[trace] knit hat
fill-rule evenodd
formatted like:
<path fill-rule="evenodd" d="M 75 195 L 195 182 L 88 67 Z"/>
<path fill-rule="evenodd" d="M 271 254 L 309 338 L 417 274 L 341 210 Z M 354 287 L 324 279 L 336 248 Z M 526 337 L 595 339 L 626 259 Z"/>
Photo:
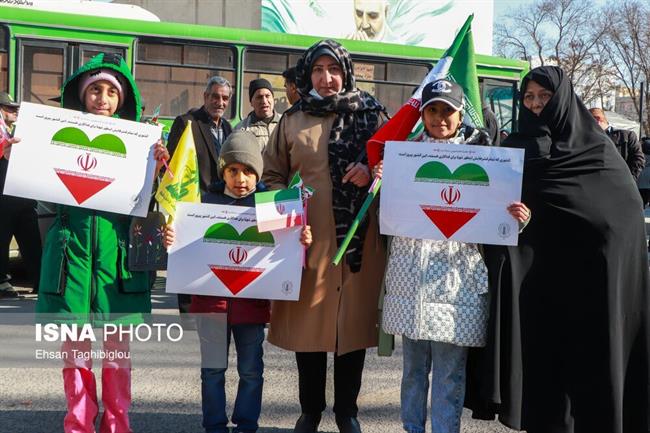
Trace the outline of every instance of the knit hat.
<path fill-rule="evenodd" d="M 218 172 L 218 176 L 223 180 L 223 172 L 226 166 L 234 163 L 238 163 L 249 166 L 255 173 L 259 182 L 263 171 L 263 161 L 259 144 L 254 134 L 248 131 L 235 131 L 229 135 L 222 145 L 219 157 Z"/>
<path fill-rule="evenodd" d="M 102 68 L 86 72 L 80 79 L 79 92 L 79 97 L 82 102 L 84 99 L 84 94 L 87 88 L 93 83 L 103 80 L 110 82 L 118 91 L 119 97 L 118 110 L 122 106 L 125 100 L 128 87 L 121 84 L 122 79 L 117 71 L 106 68 Z"/>
<path fill-rule="evenodd" d="M 252 80 L 249 84 L 249 101 L 252 101 L 253 96 L 257 90 L 262 89 L 260 88 L 264 88 L 268 89 L 273 95 L 273 89 L 271 83 L 267 80 L 263 78 L 259 78 L 259 79 Z"/>

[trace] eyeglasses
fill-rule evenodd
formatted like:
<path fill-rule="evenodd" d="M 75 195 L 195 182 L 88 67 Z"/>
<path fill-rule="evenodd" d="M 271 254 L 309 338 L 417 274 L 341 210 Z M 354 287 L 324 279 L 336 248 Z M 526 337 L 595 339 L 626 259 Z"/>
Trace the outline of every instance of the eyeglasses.
<path fill-rule="evenodd" d="M 14 106 L 3 106 L 5 105 L 1 106 L 0 107 L 3 111 L 14 113 L 18 112 L 19 108 L 20 107 Z"/>

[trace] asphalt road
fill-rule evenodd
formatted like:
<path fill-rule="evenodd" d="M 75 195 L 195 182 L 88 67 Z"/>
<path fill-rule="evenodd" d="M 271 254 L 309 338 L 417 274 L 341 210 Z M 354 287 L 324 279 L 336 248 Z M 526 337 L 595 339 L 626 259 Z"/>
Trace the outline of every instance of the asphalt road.
<path fill-rule="evenodd" d="M 133 400 L 130 419 L 134 433 L 201 433 L 200 390 L 199 370 L 192 368 L 137 368 L 133 370 L 132 388 Z M 54 433 L 62 431 L 65 403 L 60 368 L 4 368 L 0 367 L 0 433 Z M 401 344 L 397 340 L 397 348 L 392 357 L 378 357 L 374 350 L 368 351 L 359 403 L 359 419 L 364 433 L 401 432 L 399 397 L 401 370 Z M 297 373 L 293 354 L 265 343 L 265 381 L 260 433 L 291 433 L 294 424 L 300 413 L 297 392 Z M 465 433 L 513 433 L 497 422 L 472 421 L 469 412 L 464 412 L 461 431 Z M 28 294 L 28 288 L 18 287 L 24 297 L 17 300 L 0 300 L 0 313 L 33 311 L 36 297 Z M 175 296 L 166 295 L 161 288 L 163 282 L 159 280 L 153 293 L 154 307 L 158 313 L 173 314 L 176 308 Z M 327 405 L 320 428 L 323 433 L 338 433 L 331 408 L 333 397 L 330 365 Z M 234 354 L 230 353 L 230 370 L 227 375 L 227 394 L 232 404 L 237 384 Z M 97 381 L 100 396 L 101 381 Z"/>

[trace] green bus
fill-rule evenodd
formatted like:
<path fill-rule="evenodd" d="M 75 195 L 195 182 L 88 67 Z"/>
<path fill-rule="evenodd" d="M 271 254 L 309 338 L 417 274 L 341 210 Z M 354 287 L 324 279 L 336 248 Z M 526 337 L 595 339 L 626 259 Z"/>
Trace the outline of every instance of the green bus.
<path fill-rule="evenodd" d="M 274 85 L 277 111 L 281 113 L 289 106 L 283 90 L 282 71 L 295 64 L 302 51 L 321 38 L 243 29 L 63 13 L 0 5 L 0 91 L 9 91 L 16 100 L 55 105 L 63 81 L 78 67 L 98 52 L 120 53 L 131 67 L 146 105 L 145 116 L 161 104 L 161 120 L 167 124 L 176 116 L 202 104 L 204 87 L 209 77 L 218 73 L 233 84 L 234 94 L 227 117 L 234 123 L 247 115 L 251 108 L 248 99 L 248 83 L 254 78 L 265 77 Z M 404 102 L 445 50 L 382 43 L 339 40 L 353 55 L 358 86 L 376 96 L 392 115 Z M 513 103 L 518 83 L 528 68 L 527 62 L 482 55 L 476 57 L 483 98 L 497 116 L 503 129 L 510 130 L 517 110 Z"/>
<path fill-rule="evenodd" d="M 3 6 L 0 1 L 0 91 L 8 91 L 16 100 L 52 105 L 56 105 L 62 83 L 82 64 L 99 52 L 117 53 L 123 56 L 131 68 L 146 105 L 145 116 L 151 115 L 154 107 L 161 106 L 160 120 L 168 126 L 176 116 L 202 104 L 205 85 L 210 76 L 220 75 L 232 82 L 234 93 L 227 116 L 234 124 L 247 115 L 251 109 L 248 99 L 248 82 L 263 76 L 273 84 L 277 111 L 281 113 L 288 107 L 281 74 L 286 68 L 295 65 L 303 50 L 320 39 L 316 37 L 274 33 L 253 30 L 164 22 L 157 21 L 155 16 L 145 11 L 139 20 L 126 18 L 134 16 L 133 9 L 124 13 L 124 5 L 105 3 L 85 4 L 93 10 L 92 15 L 55 12 L 26 7 Z M 358 86 L 376 96 L 387 108 L 391 114 L 397 111 L 443 53 L 444 49 L 437 49 L 348 40 L 340 40 L 353 55 Z M 496 114 L 502 128 L 510 131 L 516 114 L 515 96 L 519 82 L 528 69 L 526 62 L 478 54 L 476 61 L 484 101 Z M 53 215 L 50 204 L 39 202 L 41 233 L 45 233 Z M 122 7 L 122 17 L 109 10 Z M 17 251 L 13 243 L 11 253 L 15 256 Z M 98 16 L 99 9 L 108 12 Z"/>

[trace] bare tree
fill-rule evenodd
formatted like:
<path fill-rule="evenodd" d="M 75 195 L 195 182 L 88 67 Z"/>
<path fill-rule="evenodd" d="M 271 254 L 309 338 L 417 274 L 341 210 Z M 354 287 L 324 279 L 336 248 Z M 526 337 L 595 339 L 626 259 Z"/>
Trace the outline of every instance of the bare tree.
<path fill-rule="evenodd" d="M 604 37 L 599 41 L 600 49 L 610 62 L 616 78 L 624 86 L 631 97 L 638 117 L 640 111 L 639 92 L 641 82 L 650 83 L 650 32 L 648 25 L 650 18 L 650 11 L 647 3 L 642 3 L 636 0 L 627 0 L 608 7 L 603 15 L 600 25 L 604 30 Z M 643 119 L 643 129 L 647 134 L 650 130 L 650 110 L 647 110 Z M 646 91 L 643 104 L 647 106 L 650 102 L 650 97 Z"/>
<path fill-rule="evenodd" d="M 497 54 L 507 57 L 513 57 L 531 61 L 535 57 L 541 65 L 545 64 L 545 57 L 544 52 L 545 48 L 548 44 L 548 38 L 543 28 L 546 18 L 547 13 L 541 2 L 537 2 L 529 7 L 521 7 L 506 16 L 504 22 L 497 24 L 495 30 Z"/>
<path fill-rule="evenodd" d="M 551 64 L 558 65 L 566 71 L 578 94 L 587 105 L 600 99 L 602 102 L 604 92 L 612 91 L 606 78 L 613 75 L 603 58 L 598 42 L 605 32 L 605 28 L 593 24 L 599 22 L 598 15 L 599 11 L 590 0 L 538 0 L 529 5 L 522 6 L 506 16 L 504 22 L 497 25 L 495 34 L 498 53 L 507 57 L 515 57 L 528 60 L 532 66 Z"/>

